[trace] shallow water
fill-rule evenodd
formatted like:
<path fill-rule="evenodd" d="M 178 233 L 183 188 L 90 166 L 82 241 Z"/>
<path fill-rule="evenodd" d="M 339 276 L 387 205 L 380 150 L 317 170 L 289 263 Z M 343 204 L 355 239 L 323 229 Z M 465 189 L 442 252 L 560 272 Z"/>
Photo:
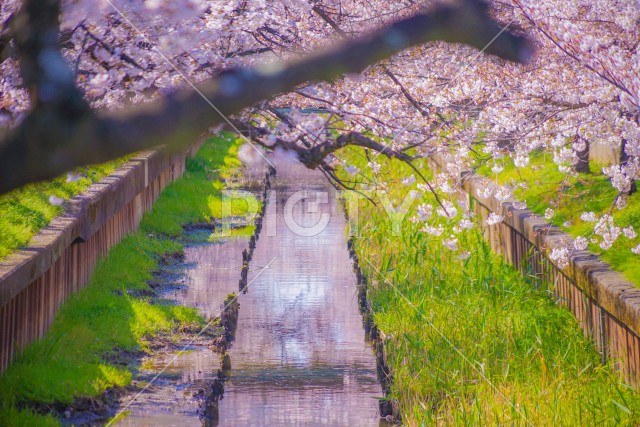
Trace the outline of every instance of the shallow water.
<path fill-rule="evenodd" d="M 285 425 L 380 426 L 377 398 L 383 395 L 376 376 L 375 361 L 370 345 L 366 340 L 357 306 L 355 281 L 346 245 L 344 217 L 339 204 L 319 175 L 297 169 L 285 172 L 280 169 L 269 198 L 262 231 L 250 265 L 247 292 L 239 296 L 240 309 L 236 337 L 229 351 L 232 368 L 227 374 L 223 398 L 219 403 L 218 426 L 274 426 Z M 179 357 L 130 409 L 131 413 L 120 425 L 201 425 L 193 395 L 201 382 L 212 379 L 220 365 L 219 356 L 206 348 L 196 348 Z M 193 267 L 186 271 L 186 287 L 173 292 L 172 297 L 182 303 L 197 307 L 207 315 L 216 315 L 227 294 L 237 291 L 242 259 L 241 253 L 248 241 L 237 239 L 226 242 L 187 248 L 187 262 Z M 149 377 L 173 356 L 167 355 L 165 359 L 155 361 L 156 368 L 148 371 Z M 306 197 L 297 191 L 307 189 Z"/>

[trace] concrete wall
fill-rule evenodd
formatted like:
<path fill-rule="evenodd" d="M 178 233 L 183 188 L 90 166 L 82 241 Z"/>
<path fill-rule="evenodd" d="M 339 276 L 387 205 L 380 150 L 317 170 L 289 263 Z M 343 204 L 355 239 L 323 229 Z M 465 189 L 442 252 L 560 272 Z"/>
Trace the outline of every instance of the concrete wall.
<path fill-rule="evenodd" d="M 137 229 L 143 214 L 151 208 L 165 187 L 184 173 L 186 157 L 194 154 L 201 144 L 196 144 L 186 154 L 171 155 L 158 151 L 149 151 L 138 154 L 111 175 L 89 187 L 85 192 L 71 199 L 68 209 L 34 237 L 27 248 L 15 252 L 0 263 L 0 372 L 7 368 L 12 359 L 29 343 L 43 336 L 51 324 L 58 309 L 69 296 L 87 284 L 98 261 L 106 256 L 110 248 L 116 244 L 128 233 Z"/>
<path fill-rule="evenodd" d="M 590 160 L 607 165 L 616 164 L 620 164 L 620 147 L 611 147 L 611 146 L 595 142 L 590 144 L 589 151 Z"/>

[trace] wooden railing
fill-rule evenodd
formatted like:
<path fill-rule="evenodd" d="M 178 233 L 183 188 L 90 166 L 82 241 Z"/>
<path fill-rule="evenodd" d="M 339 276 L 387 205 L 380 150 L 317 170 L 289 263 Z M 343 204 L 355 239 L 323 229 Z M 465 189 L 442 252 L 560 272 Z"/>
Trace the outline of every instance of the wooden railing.
<path fill-rule="evenodd" d="M 560 268 L 547 257 L 554 248 L 565 246 L 573 247 L 573 240 L 570 236 L 527 209 L 515 209 L 515 200 L 500 202 L 493 197 L 482 197 L 486 188 L 497 187 L 489 179 L 462 173 L 463 189 L 468 195 L 471 206 L 483 227 L 484 236 L 494 252 L 502 254 L 507 261 L 528 277 L 532 278 L 534 286 L 546 288 L 555 298 L 557 303 L 573 313 L 585 334 L 592 340 L 604 363 L 611 362 L 624 376 L 627 382 L 636 386 L 640 384 L 640 289 L 626 279 L 621 273 L 614 271 L 596 255 L 588 251 L 572 251 L 568 267 Z M 487 227 L 485 221 L 492 212 L 504 216 L 504 221 Z M 446 162 L 442 156 L 434 156 L 431 160 L 434 168 L 446 168 Z"/>
<path fill-rule="evenodd" d="M 143 214 L 151 208 L 163 189 L 171 182 L 183 175 L 185 168 L 185 158 L 195 153 L 201 144 L 195 144 L 186 154 L 170 155 L 155 150 L 141 153 L 131 159 L 111 175 L 89 187 L 85 192 L 71 199 L 68 209 L 34 237 L 27 248 L 15 252 L 0 263 L 0 372 L 4 371 L 18 352 L 31 342 L 43 336 L 51 324 L 58 309 L 69 296 L 87 284 L 98 261 L 106 256 L 110 248 L 119 242 L 125 235 L 138 227 Z"/>

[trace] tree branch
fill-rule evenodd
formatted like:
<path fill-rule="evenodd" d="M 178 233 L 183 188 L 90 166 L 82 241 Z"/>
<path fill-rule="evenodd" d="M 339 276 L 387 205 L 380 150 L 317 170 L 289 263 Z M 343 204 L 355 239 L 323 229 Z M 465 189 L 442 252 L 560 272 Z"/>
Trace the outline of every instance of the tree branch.
<path fill-rule="evenodd" d="M 25 0 L 21 12 L 21 26 L 16 33 L 24 81 L 36 96 L 35 109 L 0 147 L 0 193 L 30 182 L 54 177 L 76 166 L 106 161 L 133 151 L 160 145 L 178 149 L 184 148 L 210 127 L 225 120 L 213 110 L 212 104 L 225 116 L 231 115 L 259 101 L 287 91 L 305 82 L 334 79 L 347 72 L 360 72 L 368 66 L 411 46 L 437 40 L 468 44 L 512 61 L 526 61 L 531 53 L 530 43 L 524 38 L 505 31 L 491 43 L 493 38 L 503 30 L 487 15 L 483 4 L 477 1 L 465 0 L 453 5 L 444 5 L 384 27 L 360 38 L 349 40 L 329 50 L 280 67 L 230 71 L 200 84 L 196 90 L 180 91 L 163 97 L 155 102 L 130 108 L 124 111 L 95 114 L 88 107 L 81 92 L 73 86 L 73 77 L 51 37 L 51 32 L 57 30 L 58 2 L 54 0 Z M 37 57 L 47 59 L 38 64 Z"/>
<path fill-rule="evenodd" d="M 106 50 L 112 55 L 116 55 L 116 49 L 91 32 L 83 23 L 79 26 L 85 31 L 86 35 L 92 39 Z M 139 64 L 131 57 L 124 53 L 120 53 L 118 58 L 125 62 L 141 70 L 145 70 L 146 69 Z"/>
<path fill-rule="evenodd" d="M 326 11 L 317 5 L 315 5 L 312 9 L 316 14 L 333 28 L 341 37 L 345 39 L 350 38 L 340 27 L 326 12 Z"/>
<path fill-rule="evenodd" d="M 398 86 L 405 97 L 423 117 L 428 117 L 428 113 L 412 95 L 408 91 L 386 65 L 382 64 L 380 65 L 384 73 Z M 349 37 L 341 28 L 323 9 L 316 5 L 312 10 L 334 29 L 342 39 L 348 39 Z M 437 113 L 440 119 L 444 121 L 442 117 L 439 113 Z"/>
<path fill-rule="evenodd" d="M 428 117 L 428 113 L 420 104 L 407 90 L 392 72 L 384 65 L 380 65 L 385 74 L 398 86 L 405 97 L 413 106 L 423 117 Z"/>

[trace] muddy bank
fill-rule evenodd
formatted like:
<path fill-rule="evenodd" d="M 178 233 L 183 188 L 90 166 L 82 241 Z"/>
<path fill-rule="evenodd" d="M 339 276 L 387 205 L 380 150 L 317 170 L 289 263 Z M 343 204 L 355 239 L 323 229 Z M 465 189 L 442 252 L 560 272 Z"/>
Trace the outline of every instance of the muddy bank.
<path fill-rule="evenodd" d="M 235 337 L 240 309 L 238 293 L 246 284 L 246 273 L 262 228 L 264 209 L 260 209 L 253 221 L 254 231 L 251 236 L 227 238 L 213 242 L 202 237 L 221 226 L 240 228 L 238 223 L 213 223 L 204 227 L 198 225 L 187 227 L 185 236 L 190 236 L 192 242 L 185 247 L 185 257 L 176 267 L 181 270 L 182 278 L 178 285 L 161 293 L 162 299 L 170 303 L 194 307 L 209 320 L 206 328 L 187 339 L 145 357 L 135 379 L 141 387 L 120 398 L 117 425 L 218 425 L 218 403 L 224 396 L 224 386 L 231 363 L 228 351 Z M 266 197 L 270 183 L 267 175 L 262 195 L 262 201 Z M 177 283 L 171 272 L 163 272 L 164 277 L 171 277 Z"/>
<path fill-rule="evenodd" d="M 237 303 L 227 305 L 219 319 L 209 319 L 207 327 L 182 328 L 170 334 L 156 335 L 150 343 L 147 351 L 135 351 L 117 350 L 102 359 L 108 364 L 124 368 L 134 373 L 134 379 L 130 385 L 120 388 L 112 388 L 96 398 L 77 398 L 72 405 L 38 405 L 32 407 L 41 414 L 56 414 L 63 425 L 86 426 L 102 426 L 119 413 L 123 404 L 139 393 L 144 393 L 150 382 L 154 380 L 154 375 L 144 371 L 157 361 L 167 362 L 179 352 L 188 353 L 198 349 L 211 349 L 212 357 L 221 358 L 229 344 L 229 340 L 234 334 L 233 327 L 237 323 L 238 307 Z M 149 289 L 130 293 L 138 296 L 146 296 L 155 304 L 174 304 L 167 296 L 184 289 L 185 277 L 183 272 L 186 267 L 184 252 L 169 254 L 163 258 L 160 269 L 155 271 L 153 280 L 149 284 Z M 206 415 L 208 401 L 216 398 L 212 391 L 217 389 L 215 381 L 222 382 L 222 371 L 219 379 L 199 384 L 192 393 L 193 400 L 202 416 Z M 160 384 L 168 378 L 160 378 Z"/>
<path fill-rule="evenodd" d="M 135 380 L 126 387 L 116 387 L 110 388 L 100 395 L 95 397 L 77 397 L 71 404 L 55 403 L 27 402 L 21 405 L 20 409 L 29 409 L 39 414 L 55 416 L 63 425 L 88 426 L 98 426 L 103 425 L 115 415 L 122 399 L 129 395 L 134 394 L 143 387 L 140 380 Z M 157 334 L 152 340 L 146 350 L 129 350 L 118 348 L 102 356 L 100 361 L 105 364 L 123 369 L 134 373 L 138 372 L 145 358 L 159 354 L 168 354 L 189 343 L 196 345 L 206 345 L 219 336 L 221 332 L 213 327 L 199 334 L 201 328 L 191 327 L 181 327 L 169 334 Z M 153 278 L 147 282 L 147 288 L 126 291 L 118 290 L 113 291 L 117 295 L 122 295 L 125 291 L 128 295 L 138 298 L 144 298 L 153 304 L 165 304 L 169 303 L 162 295 L 173 292 L 185 286 L 182 272 L 185 256 L 183 251 L 167 253 L 158 260 L 158 269 L 152 272 Z"/>
<path fill-rule="evenodd" d="M 138 394 L 142 396 L 152 388 L 149 384 L 153 379 L 155 385 L 169 382 L 177 374 L 168 368 L 165 376 L 161 376 L 154 380 L 153 370 L 168 363 L 180 352 L 188 359 L 197 351 L 207 351 L 218 368 L 223 368 L 224 352 L 233 336 L 234 323 L 240 306 L 231 302 L 221 311 L 222 298 L 217 300 L 201 313 L 209 320 L 205 330 L 199 327 L 187 328 L 183 327 L 169 334 L 154 336 L 146 351 L 129 352 L 116 349 L 103 359 L 107 364 L 124 368 L 134 373 L 134 379 L 128 387 L 110 389 L 100 396 L 92 399 L 79 398 L 71 405 L 28 405 L 40 413 L 55 414 L 64 425 L 103 425 L 122 411 L 123 406 Z M 184 227 L 184 233 L 177 240 L 185 246 L 182 251 L 166 254 L 158 261 L 158 269 L 152 273 L 152 279 L 148 281 L 146 289 L 123 291 L 137 298 L 143 298 L 152 304 L 163 305 L 187 305 L 184 296 L 197 297 L 189 294 L 190 270 L 196 268 L 198 260 L 189 259 L 190 252 L 198 246 L 207 245 L 219 248 L 222 252 L 233 251 L 236 247 L 225 247 L 224 241 L 207 242 L 207 238 L 220 227 L 229 225 L 213 221 L 203 224 L 194 224 Z M 218 378 L 195 381 L 188 394 L 185 386 L 174 396 L 174 400 L 186 401 L 186 405 L 195 409 L 196 417 L 207 417 L 209 402 L 215 401 L 216 381 L 222 381 L 222 370 Z M 254 247 L 261 229 L 262 213 L 260 211 L 252 224 L 256 227 L 254 234 L 246 237 L 242 247 L 237 247 L 236 254 L 241 257 L 243 249 L 248 249 L 248 240 Z M 233 284 L 241 280 L 239 267 L 235 271 L 229 270 L 228 274 L 233 276 Z M 257 197 L 265 197 L 268 190 L 268 176 L 265 186 L 261 188 Z M 122 295 L 123 290 L 116 290 L 117 294 Z M 231 224 L 239 226 L 247 224 Z"/>

